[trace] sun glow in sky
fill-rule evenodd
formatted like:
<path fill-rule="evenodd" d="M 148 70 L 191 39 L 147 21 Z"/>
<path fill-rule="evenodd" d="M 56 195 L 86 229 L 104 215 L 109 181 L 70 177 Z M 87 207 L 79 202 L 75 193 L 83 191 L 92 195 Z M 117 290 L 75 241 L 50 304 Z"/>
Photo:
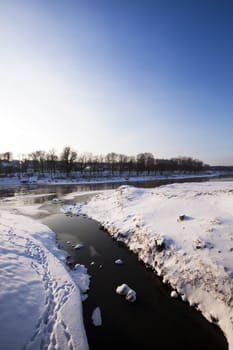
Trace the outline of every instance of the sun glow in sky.
<path fill-rule="evenodd" d="M 1 127 L 0 152 L 12 151 L 15 156 L 37 150 L 48 150 L 54 147 L 59 153 L 66 144 L 80 152 L 107 153 L 113 151 L 120 153 L 131 154 L 148 151 L 154 153 L 155 157 L 193 156 L 211 164 L 233 164 L 233 26 L 233 3 L 229 0 L 98 0 L 1 0 L 0 5 L 0 105 Z"/>

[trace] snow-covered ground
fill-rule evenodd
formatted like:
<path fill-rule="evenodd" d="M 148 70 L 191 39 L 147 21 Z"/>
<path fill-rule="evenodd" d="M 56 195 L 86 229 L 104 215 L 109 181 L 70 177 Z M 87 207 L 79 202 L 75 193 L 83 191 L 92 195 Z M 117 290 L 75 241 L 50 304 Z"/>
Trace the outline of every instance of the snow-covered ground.
<path fill-rule="evenodd" d="M 56 247 L 54 234 L 49 228 L 29 218 L 1 209 L 0 214 L 0 268 L 1 272 L 0 305 L 0 348 L 6 350 L 46 350 L 50 349 L 85 350 L 89 348 L 83 323 L 81 298 L 88 287 L 89 279 L 83 266 L 78 266 L 71 276 L 66 269 L 65 264 L 66 254 Z"/>
<path fill-rule="evenodd" d="M 188 183 L 168 185 L 153 189 L 142 189 L 126 186 L 122 186 L 116 190 L 107 191 L 92 198 L 90 202 L 83 206 L 79 204 L 65 207 L 65 210 L 76 213 L 81 211 L 91 217 L 99 221 L 108 232 L 117 240 L 122 241 L 148 265 L 155 269 L 163 279 L 182 299 L 202 312 L 209 321 L 218 324 L 225 334 L 229 344 L 229 349 L 233 350 L 233 182 L 208 182 L 204 183 Z"/>
<path fill-rule="evenodd" d="M 218 171 L 205 171 L 197 173 L 169 172 L 165 172 L 160 174 L 152 175 L 147 175 L 146 173 L 142 175 L 137 175 L 129 176 L 128 174 L 107 176 L 99 176 L 101 177 L 93 176 L 80 177 L 66 178 L 51 178 L 51 176 L 44 176 L 43 178 L 39 178 L 36 176 L 28 177 L 23 177 L 21 178 L 17 176 L 11 177 L 0 177 L 0 186 L 11 186 L 34 185 L 59 185 L 92 184 L 96 184 L 134 182 L 154 181 L 169 180 L 177 180 L 199 178 L 211 178 L 225 174 Z"/>

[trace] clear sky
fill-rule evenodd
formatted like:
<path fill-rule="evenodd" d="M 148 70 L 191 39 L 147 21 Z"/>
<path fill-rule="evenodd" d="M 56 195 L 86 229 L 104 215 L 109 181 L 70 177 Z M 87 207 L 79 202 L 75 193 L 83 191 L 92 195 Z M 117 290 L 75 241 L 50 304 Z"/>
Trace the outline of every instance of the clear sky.
<path fill-rule="evenodd" d="M 92 152 L 96 154 L 105 154 L 112 151 L 132 155 L 142 152 L 152 152 L 157 158 L 183 156 L 198 158 L 210 164 L 233 164 L 233 0 L 42 0 L 0 0 L 0 117 L 1 123 L 0 152 L 12 151 L 15 155 L 54 148 L 60 152 L 65 145 L 69 145 L 79 152 Z"/>

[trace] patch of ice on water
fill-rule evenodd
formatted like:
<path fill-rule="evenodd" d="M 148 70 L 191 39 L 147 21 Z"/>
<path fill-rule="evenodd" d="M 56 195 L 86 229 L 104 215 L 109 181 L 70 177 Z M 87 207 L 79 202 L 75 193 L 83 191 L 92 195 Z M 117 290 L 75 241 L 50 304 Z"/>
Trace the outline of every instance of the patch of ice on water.
<path fill-rule="evenodd" d="M 101 326 L 102 324 L 102 322 L 101 311 L 99 307 L 96 307 L 93 311 L 91 318 L 92 318 L 92 323 L 93 321 L 94 326 Z"/>
<path fill-rule="evenodd" d="M 76 244 L 74 247 L 74 249 L 78 250 L 79 249 L 83 248 L 84 246 L 84 244 Z"/>
<path fill-rule="evenodd" d="M 122 263 L 124 262 L 120 259 L 116 259 L 115 262 L 115 264 L 120 265 L 124 264 Z"/>
<path fill-rule="evenodd" d="M 126 284 L 125 283 L 121 285 L 116 288 L 116 292 L 117 294 L 125 296 L 125 299 L 130 302 L 135 302 L 136 300 L 136 292 L 132 289 Z"/>

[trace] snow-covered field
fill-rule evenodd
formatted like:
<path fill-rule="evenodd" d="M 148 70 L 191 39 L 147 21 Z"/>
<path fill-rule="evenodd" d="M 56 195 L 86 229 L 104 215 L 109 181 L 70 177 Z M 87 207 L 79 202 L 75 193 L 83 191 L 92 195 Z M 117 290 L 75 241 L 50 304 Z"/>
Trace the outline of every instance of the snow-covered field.
<path fill-rule="evenodd" d="M 85 205 L 66 206 L 64 210 L 76 213 L 81 211 L 91 217 L 99 221 L 108 232 L 116 239 L 122 241 L 148 265 L 152 267 L 175 292 L 185 301 L 200 310 L 209 321 L 218 324 L 225 334 L 229 344 L 229 349 L 233 350 L 233 182 L 208 182 L 206 183 L 192 183 L 174 184 L 152 189 L 142 189 L 126 186 L 122 186 L 116 190 L 107 191 L 94 197 L 90 202 Z"/>
<path fill-rule="evenodd" d="M 66 258 L 65 253 L 56 247 L 54 234 L 45 226 L 29 218 L 1 209 L 0 214 L 0 261 L 1 279 L 0 298 L 0 348 L 6 350 L 43 350 L 54 349 L 81 350 L 89 349 L 83 324 L 81 295 L 88 287 L 89 278 L 84 267 L 80 265 L 70 276 L 64 264 Z"/>

